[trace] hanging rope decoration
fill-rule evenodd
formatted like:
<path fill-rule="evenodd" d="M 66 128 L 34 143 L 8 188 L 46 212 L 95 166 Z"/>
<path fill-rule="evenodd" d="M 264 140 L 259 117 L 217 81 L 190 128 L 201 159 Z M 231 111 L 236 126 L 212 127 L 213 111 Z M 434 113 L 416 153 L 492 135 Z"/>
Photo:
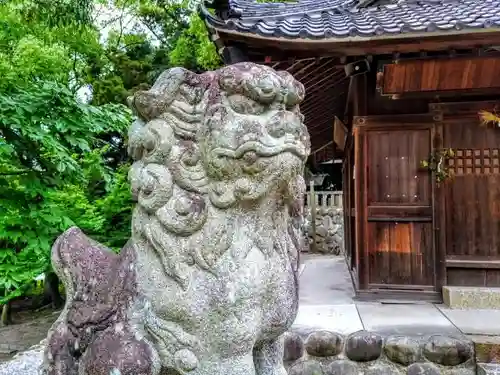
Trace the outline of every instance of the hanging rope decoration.
<path fill-rule="evenodd" d="M 454 152 L 451 148 L 447 149 L 436 150 L 430 154 L 428 159 L 420 161 L 421 167 L 426 169 L 435 174 L 436 181 L 438 184 L 444 181 L 453 177 L 453 172 L 454 171 L 450 170 L 448 160 L 454 157 Z"/>
<path fill-rule="evenodd" d="M 480 111 L 478 114 L 481 121 L 481 125 L 483 126 L 487 126 L 488 124 L 492 124 L 497 127 L 500 127 L 500 117 L 497 113 L 495 108 L 492 112 L 486 111 Z"/>

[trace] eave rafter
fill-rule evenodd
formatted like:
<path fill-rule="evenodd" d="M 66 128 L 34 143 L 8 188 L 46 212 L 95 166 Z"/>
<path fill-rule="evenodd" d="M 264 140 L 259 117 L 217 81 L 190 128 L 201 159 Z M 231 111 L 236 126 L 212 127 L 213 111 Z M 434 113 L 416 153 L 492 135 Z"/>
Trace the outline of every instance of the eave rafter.
<path fill-rule="evenodd" d="M 345 109 L 348 80 L 338 57 L 316 57 L 314 58 L 278 60 L 267 58 L 265 64 L 277 70 L 285 70 L 291 74 L 304 85 L 306 93 L 305 99 L 301 106 L 301 111 L 305 118 L 305 122 L 310 134 L 312 146 L 311 154 L 317 163 L 334 157 L 336 148 L 333 139 L 333 124 L 335 116 L 342 117 Z"/>

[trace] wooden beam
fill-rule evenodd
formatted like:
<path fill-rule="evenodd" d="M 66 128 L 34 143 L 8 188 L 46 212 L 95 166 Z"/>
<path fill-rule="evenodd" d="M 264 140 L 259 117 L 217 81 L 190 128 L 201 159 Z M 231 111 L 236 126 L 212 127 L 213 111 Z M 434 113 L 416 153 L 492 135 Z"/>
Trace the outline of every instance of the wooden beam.
<path fill-rule="evenodd" d="M 449 93 L 456 95 L 457 91 L 464 92 L 475 90 L 479 94 L 481 90 L 490 91 L 500 91 L 500 78 L 495 68 L 500 62 L 500 56 L 490 56 L 486 57 L 463 57 L 449 58 L 403 60 L 395 64 L 383 64 L 383 75 L 381 85 L 381 95 L 419 95 L 434 96 L 438 93 Z"/>
<path fill-rule="evenodd" d="M 324 133 L 325 129 L 329 129 L 332 127 L 330 126 L 324 126 L 331 124 L 331 123 L 335 117 L 335 113 L 331 113 L 330 116 L 324 116 L 323 120 L 314 124 L 314 126 L 308 127 L 309 134 L 310 134 L 312 138 L 314 138 L 319 134 Z M 309 122 L 307 123 L 313 123 L 313 121 Z M 319 129 L 320 130 L 322 131 L 318 133 Z"/>
<path fill-rule="evenodd" d="M 283 69 L 290 73 L 290 70 L 293 70 L 293 68 L 304 63 L 304 60 L 300 59 L 302 60 L 298 60 L 294 61 L 294 63 L 285 69 Z"/>
<path fill-rule="evenodd" d="M 241 49 L 237 47 L 233 46 L 228 46 L 223 48 L 222 53 L 222 57 L 225 65 L 230 65 L 241 62 L 249 61 L 249 59 L 245 52 Z"/>
<path fill-rule="evenodd" d="M 301 68 L 299 71 L 295 72 L 291 72 L 290 69 L 287 69 L 287 71 L 295 77 L 298 77 L 295 79 L 303 79 L 299 77 L 301 76 L 300 75 L 318 63 L 323 58 L 312 58 L 314 61 Z"/>
<path fill-rule="evenodd" d="M 308 96 L 306 92 L 306 100 L 303 106 L 301 106 L 301 111 L 304 112 L 310 111 L 321 107 L 326 104 L 329 105 L 333 100 L 338 98 L 347 92 L 345 88 L 346 87 L 333 85 L 325 90 L 319 98 L 318 95 L 312 95 Z"/>
<path fill-rule="evenodd" d="M 342 107 L 339 105 L 333 105 L 325 107 L 329 108 L 321 112 L 320 113 L 317 109 L 312 111 L 303 112 L 307 123 L 308 124 L 315 122 L 315 125 L 308 129 L 313 130 L 321 126 L 318 124 L 324 125 L 324 122 L 333 121 L 335 116 L 342 114 Z M 333 103 L 335 98 L 332 98 Z"/>
<path fill-rule="evenodd" d="M 295 75 L 296 79 L 300 81 L 301 81 L 302 84 L 306 84 L 305 83 L 304 81 L 311 76 L 316 77 L 316 75 L 317 71 L 321 71 L 323 72 L 325 68 L 332 65 L 333 61 L 330 59 L 325 63 L 320 65 L 315 68 L 310 70 L 308 73 L 303 76 L 301 76 Z"/>
<path fill-rule="evenodd" d="M 304 78 L 300 78 L 299 81 L 307 88 L 312 86 L 310 85 L 316 85 L 329 79 L 340 76 L 340 73 L 344 76 L 344 71 L 339 69 L 335 65 L 325 70 L 320 70 L 319 68 L 312 70 L 313 77 L 305 82 Z M 319 71 L 322 74 L 318 74 Z"/>
<path fill-rule="evenodd" d="M 392 36 L 385 36 L 365 38 L 321 39 L 316 40 L 299 38 L 293 39 L 274 37 L 264 37 L 254 34 L 218 29 L 219 35 L 226 41 L 238 41 L 259 50 L 278 49 L 285 54 L 292 52 L 298 58 L 303 58 L 317 56 L 328 56 L 338 58 L 346 56 L 386 55 L 395 52 L 405 53 L 423 50 L 430 51 L 445 51 L 449 49 L 459 50 L 480 47 L 496 46 L 500 44 L 500 30 L 496 28 L 470 30 L 460 30 L 444 33 L 431 33 L 427 32 L 400 34 Z"/>
<path fill-rule="evenodd" d="M 347 128 L 341 120 L 336 116 L 335 115 L 333 130 L 333 137 L 334 141 L 338 148 L 342 151 L 344 151 L 347 137 Z"/>
<path fill-rule="evenodd" d="M 329 83 L 326 83 L 322 85 L 309 88 L 309 90 L 306 89 L 306 95 L 311 95 L 311 96 L 315 93 L 319 91 L 324 92 L 325 88 L 328 87 L 337 87 L 341 86 L 344 82 L 348 80 L 349 78 L 344 76 L 343 78 L 341 75 L 341 78 Z M 339 77 L 334 77 L 337 78 Z"/>

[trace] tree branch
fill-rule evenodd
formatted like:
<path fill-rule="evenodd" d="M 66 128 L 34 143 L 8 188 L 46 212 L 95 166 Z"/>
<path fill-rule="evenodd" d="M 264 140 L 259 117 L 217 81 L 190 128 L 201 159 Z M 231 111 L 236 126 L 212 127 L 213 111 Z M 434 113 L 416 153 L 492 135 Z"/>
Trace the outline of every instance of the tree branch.
<path fill-rule="evenodd" d="M 25 174 L 30 172 L 30 170 L 23 170 L 19 171 L 14 171 L 4 172 L 0 172 L 0 176 L 4 176 L 19 175 Z"/>

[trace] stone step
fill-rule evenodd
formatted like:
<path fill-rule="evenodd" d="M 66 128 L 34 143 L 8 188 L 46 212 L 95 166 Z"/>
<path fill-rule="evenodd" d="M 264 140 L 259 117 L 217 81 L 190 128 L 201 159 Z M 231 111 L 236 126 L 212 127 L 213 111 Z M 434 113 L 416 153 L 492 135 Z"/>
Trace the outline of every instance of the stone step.
<path fill-rule="evenodd" d="M 498 364 L 492 364 L 478 363 L 477 366 L 477 375 L 500 375 L 500 365 Z"/>
<path fill-rule="evenodd" d="M 473 342 L 474 346 L 474 350 L 477 363 L 490 364 L 500 364 L 500 336 L 472 335 L 467 335 L 467 338 Z"/>
<path fill-rule="evenodd" d="M 467 287 L 445 286 L 443 289 L 443 298 L 444 304 L 451 308 L 460 309 L 465 309 L 469 308 L 478 309 L 500 309 L 500 288 L 474 287 Z"/>

